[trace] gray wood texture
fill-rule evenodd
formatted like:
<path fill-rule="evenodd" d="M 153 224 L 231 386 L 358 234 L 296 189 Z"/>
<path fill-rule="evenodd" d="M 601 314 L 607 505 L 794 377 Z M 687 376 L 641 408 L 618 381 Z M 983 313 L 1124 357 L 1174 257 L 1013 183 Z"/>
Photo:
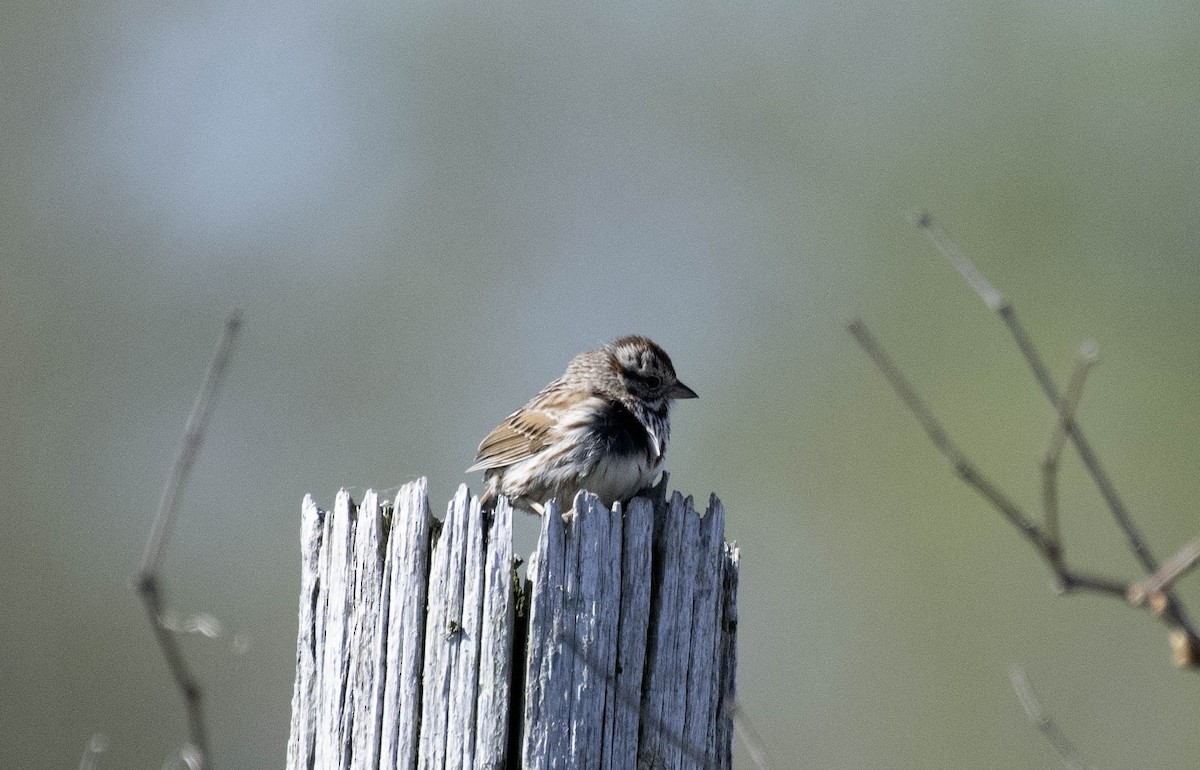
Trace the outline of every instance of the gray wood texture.
<path fill-rule="evenodd" d="M 730 768 L 734 733 L 730 716 L 735 689 L 738 550 L 724 541 L 724 510 L 714 496 L 702 516 L 677 492 L 668 500 L 639 498 L 608 511 L 593 495 L 581 494 L 565 517 L 552 508 L 540 521 L 541 531 L 523 589 L 516 579 L 512 545 L 513 512 L 505 500 L 487 513 L 463 485 L 440 522 L 432 517 L 424 479 L 404 486 L 390 504 L 368 491 L 357 505 L 343 489 L 329 513 L 305 497 L 301 522 L 301 584 L 296 676 L 287 768 Z"/>

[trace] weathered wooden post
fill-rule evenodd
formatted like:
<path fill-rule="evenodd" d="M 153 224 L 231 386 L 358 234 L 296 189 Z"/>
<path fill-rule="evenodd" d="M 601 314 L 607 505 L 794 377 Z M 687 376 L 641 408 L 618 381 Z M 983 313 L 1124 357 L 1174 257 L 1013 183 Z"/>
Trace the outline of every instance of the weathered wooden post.
<path fill-rule="evenodd" d="M 288 768 L 731 768 L 736 658 L 737 547 L 724 542 L 724 511 L 715 495 L 702 517 L 676 492 L 669 500 L 636 498 L 627 507 L 608 510 L 593 496 L 580 494 L 567 518 L 548 510 L 524 586 L 516 580 L 511 537 L 512 511 L 504 500 L 489 517 L 463 486 L 440 523 L 431 516 L 424 479 L 404 486 L 390 506 L 368 491 L 357 506 L 343 489 L 330 513 L 304 499 L 300 617 Z"/>

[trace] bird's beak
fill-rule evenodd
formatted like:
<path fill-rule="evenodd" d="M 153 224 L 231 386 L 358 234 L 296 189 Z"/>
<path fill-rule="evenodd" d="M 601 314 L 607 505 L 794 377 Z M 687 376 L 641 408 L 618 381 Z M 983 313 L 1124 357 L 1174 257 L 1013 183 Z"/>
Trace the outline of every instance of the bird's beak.
<path fill-rule="evenodd" d="M 692 399 L 699 397 L 692 389 L 680 382 L 676 382 L 669 393 L 669 398 L 674 399 Z"/>

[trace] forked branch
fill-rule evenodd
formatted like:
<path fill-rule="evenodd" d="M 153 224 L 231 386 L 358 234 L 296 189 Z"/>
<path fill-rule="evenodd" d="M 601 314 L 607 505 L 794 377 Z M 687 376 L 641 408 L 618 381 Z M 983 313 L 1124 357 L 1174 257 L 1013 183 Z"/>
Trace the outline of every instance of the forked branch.
<path fill-rule="evenodd" d="M 1061 421 L 1056 421 L 1044 451 L 1041 463 L 1042 481 L 1043 516 L 1048 535 L 1058 546 L 1061 559 L 1063 545 L 1059 526 L 1058 505 L 1058 470 L 1066 437 Z M 1087 342 L 1080 346 L 1075 365 L 1069 382 L 1065 407 L 1067 411 L 1073 418 L 1078 407 L 1087 375 L 1098 360 L 1098 346 L 1093 342 Z"/>
<path fill-rule="evenodd" d="M 1012 305 L 987 281 L 974 263 L 934 223 L 928 213 L 918 216 L 919 227 L 976 292 L 987 307 L 997 312 L 1012 336 L 1041 388 L 1060 418 L 1062 429 L 1075 447 L 1080 459 L 1095 483 L 1111 513 L 1123 531 L 1130 548 L 1147 573 L 1157 572 L 1158 565 L 1122 499 L 1075 419 L 1067 399 L 1061 396 L 1033 341 L 1020 322 Z M 1166 587 L 1164 594 L 1166 604 L 1162 615 L 1168 622 L 1184 630 L 1192 641 L 1200 639 L 1181 605 L 1170 589 Z"/>
<path fill-rule="evenodd" d="M 1193 543 L 1160 569 L 1108 475 L 1075 418 L 1087 374 L 1098 358 L 1094 344 L 1082 346 L 1066 394 L 1060 393 L 1034 343 L 1019 320 L 1011 303 L 991 284 L 974 263 L 934 223 L 928 213 L 917 217 L 917 224 L 990 310 L 999 314 L 1056 414 L 1056 424 L 1041 459 L 1043 523 L 1036 522 L 981 474 L 957 446 L 899 369 L 860 320 L 853 321 L 847 328 L 887 380 L 900 399 L 914 415 L 936 448 L 950 461 L 956 473 L 1013 524 L 1046 560 L 1065 591 L 1088 590 L 1128 599 L 1136 604 L 1149 604 L 1172 629 L 1171 642 L 1179 665 L 1200 666 L 1200 638 L 1170 586 L 1174 580 L 1200 559 L 1200 541 Z M 1129 587 L 1121 581 L 1080 573 L 1066 566 L 1058 513 L 1057 469 L 1066 440 L 1071 442 L 1134 553 L 1149 576 Z"/>
<path fill-rule="evenodd" d="M 885 352 L 862 321 L 855 319 L 847 328 L 887 380 L 900 399 L 914 415 L 933 443 L 951 463 L 956 474 L 1001 513 L 1034 547 L 1045 560 L 1054 573 L 1063 591 L 1079 590 L 1100 592 L 1124 598 L 1126 590 L 1125 584 L 1115 580 L 1077 572 L 1068 568 L 1062 558 L 1061 543 L 1035 522 L 1016 503 L 985 477 L 957 446 L 899 368 Z"/>

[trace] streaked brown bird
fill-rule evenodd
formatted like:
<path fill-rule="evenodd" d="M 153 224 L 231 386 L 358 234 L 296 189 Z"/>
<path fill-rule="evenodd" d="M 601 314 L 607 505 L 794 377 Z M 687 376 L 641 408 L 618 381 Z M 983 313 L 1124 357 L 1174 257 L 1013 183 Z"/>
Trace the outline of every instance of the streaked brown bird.
<path fill-rule="evenodd" d="M 480 444 L 475 463 L 466 472 L 484 470 L 485 490 L 482 503 L 490 506 L 500 494 L 508 497 L 513 505 L 542 514 L 547 501 L 557 499 L 561 511 L 569 509 L 576 493 L 585 489 L 599 496 L 606 506 L 629 500 L 658 477 L 670 436 L 669 410 L 672 400 L 696 398 L 697 394 L 678 380 L 671 360 L 662 348 L 644 336 L 626 336 L 575 356 L 562 376 L 551 383 L 489 433 Z"/>

